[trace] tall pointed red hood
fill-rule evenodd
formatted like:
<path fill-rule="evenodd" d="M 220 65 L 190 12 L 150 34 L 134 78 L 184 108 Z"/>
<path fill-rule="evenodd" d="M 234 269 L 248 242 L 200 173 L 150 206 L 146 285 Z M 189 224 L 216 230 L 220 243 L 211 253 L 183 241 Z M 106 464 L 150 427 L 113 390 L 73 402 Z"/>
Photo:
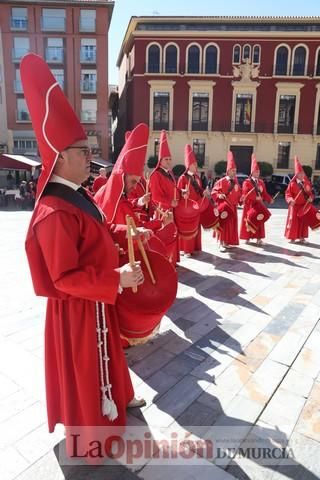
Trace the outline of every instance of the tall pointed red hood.
<path fill-rule="evenodd" d="M 252 154 L 251 159 L 251 174 L 252 176 L 253 172 L 259 171 L 259 175 L 260 174 L 260 170 L 255 154 Z"/>
<path fill-rule="evenodd" d="M 232 151 L 228 151 L 227 156 L 227 165 L 226 169 L 227 173 L 230 169 L 235 169 L 237 168 L 236 165 L 234 158 L 233 152 Z"/>
<path fill-rule="evenodd" d="M 42 170 L 38 181 L 37 196 L 37 201 L 42 194 L 45 187 L 49 180 L 60 152 L 67 147 L 80 140 L 86 140 L 87 136 L 81 124 L 75 114 L 72 108 L 46 63 L 42 58 L 34 54 L 27 54 L 22 60 L 20 65 L 21 79 L 25 96 L 42 161 Z"/>
<path fill-rule="evenodd" d="M 157 168 L 156 169 L 160 167 L 160 163 L 162 159 L 167 157 L 171 157 L 171 153 L 169 147 L 167 137 L 167 132 L 164 130 L 162 130 L 160 135 L 159 146 L 158 158 L 158 162 L 155 168 Z"/>
<path fill-rule="evenodd" d="M 124 179 L 125 174 L 140 176 L 143 176 L 149 131 L 148 126 L 142 123 L 136 126 L 129 135 L 127 140 L 121 151 L 112 171 L 112 173 L 107 182 L 104 186 L 100 188 L 95 196 L 95 200 L 104 212 L 107 218 L 107 223 L 112 223 L 114 219 L 119 202 L 125 186 Z"/>
<path fill-rule="evenodd" d="M 187 171 L 191 165 L 195 163 L 196 164 L 197 164 L 197 160 L 194 153 L 192 148 L 190 144 L 186 144 L 185 146 L 184 155 L 184 161 L 186 169 Z"/>

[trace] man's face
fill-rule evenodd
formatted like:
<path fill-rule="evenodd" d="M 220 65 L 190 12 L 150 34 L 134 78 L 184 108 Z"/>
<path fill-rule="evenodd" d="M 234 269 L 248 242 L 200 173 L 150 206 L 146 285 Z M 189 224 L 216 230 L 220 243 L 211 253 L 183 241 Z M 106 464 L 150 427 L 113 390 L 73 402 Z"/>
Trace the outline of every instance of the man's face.
<path fill-rule="evenodd" d="M 297 175 L 297 179 L 301 181 L 302 180 L 304 179 L 304 173 L 303 172 L 299 172 Z"/>
<path fill-rule="evenodd" d="M 100 176 L 105 177 L 106 177 L 106 169 L 105 168 L 101 168 L 99 171 Z"/>
<path fill-rule="evenodd" d="M 258 171 L 254 171 L 252 174 L 252 177 L 258 179 L 260 174 L 261 173 L 257 170 Z"/>
<path fill-rule="evenodd" d="M 90 174 L 90 163 L 92 156 L 91 150 L 88 146 L 87 140 L 81 140 L 76 142 L 68 147 L 63 151 L 62 151 L 57 163 L 58 170 L 55 169 L 57 174 L 61 174 L 65 178 L 77 184 L 81 184 Z"/>
<path fill-rule="evenodd" d="M 126 174 L 125 177 L 125 185 L 124 190 L 126 194 L 128 194 L 135 188 L 141 177 L 139 176 Z"/>
<path fill-rule="evenodd" d="M 191 164 L 188 170 L 193 173 L 196 173 L 197 171 L 197 165 L 195 162 Z"/>
<path fill-rule="evenodd" d="M 160 165 L 160 166 L 168 170 L 172 169 L 171 168 L 172 161 L 171 157 L 165 157 L 161 160 Z"/>
<path fill-rule="evenodd" d="M 230 169 L 227 171 L 227 175 L 232 179 L 235 177 L 236 173 L 236 169 Z"/>

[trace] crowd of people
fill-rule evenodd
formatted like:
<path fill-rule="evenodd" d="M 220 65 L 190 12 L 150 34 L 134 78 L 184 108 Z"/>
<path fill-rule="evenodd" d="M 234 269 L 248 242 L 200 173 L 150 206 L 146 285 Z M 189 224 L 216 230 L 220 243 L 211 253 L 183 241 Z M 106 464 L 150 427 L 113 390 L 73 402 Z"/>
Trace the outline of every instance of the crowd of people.
<path fill-rule="evenodd" d="M 145 342 L 157 332 L 161 318 L 174 301 L 177 289 L 177 266 L 181 253 L 188 256 L 201 250 L 202 227 L 211 229 L 223 252 L 239 242 L 237 208 L 238 204 L 244 205 L 240 233 L 245 241 L 257 240 L 259 245 L 265 235 L 264 224 L 271 214 L 263 202 L 273 203 L 259 176 L 259 168 L 256 158 L 252 156 L 251 175 L 241 188 L 236 179 L 236 165 L 232 153 L 228 153 L 226 175 L 209 188 L 202 183 L 197 171 L 197 162 L 190 144 L 185 147 L 185 171 L 177 181 L 172 172 L 172 158 L 166 132 L 161 132 L 158 164 L 150 175 L 143 175 L 149 134 L 148 125 L 140 124 L 127 134 L 125 143 L 108 179 L 103 170 L 93 184 L 93 195 L 82 185 L 89 176 L 91 153 L 86 133 L 45 62 L 35 54 L 27 54 L 21 62 L 21 80 L 42 159 L 42 169 L 38 182 L 35 207 L 26 237 L 26 249 L 35 295 L 47 297 L 45 340 L 45 365 L 48 423 L 50 433 L 59 422 L 66 426 L 67 454 L 75 456 L 73 437 L 77 435 L 77 453 L 91 462 L 98 462 L 97 456 L 83 455 L 89 444 L 101 434 L 101 427 L 107 428 L 108 438 L 112 437 L 113 428 L 124 429 L 126 422 L 126 408 L 144 406 L 145 400 L 135 395 L 123 349 L 131 345 Z M 309 222 L 305 214 L 312 204 L 312 194 L 300 164 L 296 158 L 296 174 L 285 197 L 290 205 L 285 235 L 292 241 L 306 239 Z M 105 454 L 110 453 L 111 445 L 105 440 Z"/>

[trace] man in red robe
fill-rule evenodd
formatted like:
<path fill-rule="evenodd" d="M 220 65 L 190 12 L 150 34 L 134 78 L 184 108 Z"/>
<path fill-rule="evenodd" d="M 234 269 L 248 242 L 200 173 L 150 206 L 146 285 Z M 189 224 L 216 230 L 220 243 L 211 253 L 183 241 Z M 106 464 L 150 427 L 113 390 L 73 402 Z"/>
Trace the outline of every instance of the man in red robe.
<path fill-rule="evenodd" d="M 107 180 L 106 169 L 104 168 L 100 168 L 99 171 L 99 176 L 95 178 L 94 182 L 93 183 L 93 192 L 96 193 L 97 193 L 100 188 L 107 183 L 108 178 Z"/>
<path fill-rule="evenodd" d="M 149 131 L 147 125 L 143 124 L 139 124 L 131 133 L 126 142 L 117 160 L 107 184 L 101 188 L 95 197 L 97 203 L 106 215 L 107 222 L 112 225 L 117 225 L 126 224 L 126 219 L 127 215 L 133 218 L 137 226 L 150 232 L 155 234 L 158 238 L 158 243 L 153 242 L 153 237 L 149 240 L 158 252 L 166 255 L 166 248 L 164 244 L 171 243 L 176 239 L 172 237 L 172 228 L 165 226 L 173 222 L 172 217 L 164 219 L 164 222 L 156 219 L 139 218 L 129 198 L 130 193 L 138 185 L 143 173 Z M 138 145 L 143 145 L 143 148 L 137 149 Z"/>
<path fill-rule="evenodd" d="M 167 139 L 167 135 L 165 130 L 161 131 L 159 146 L 158 163 L 150 176 L 150 181 L 149 185 L 152 201 L 157 207 L 165 212 L 172 212 L 174 208 L 178 205 L 180 194 L 177 188 L 175 177 L 171 169 L 172 159 Z M 180 261 L 179 252 L 179 247 L 178 236 L 175 244 L 173 244 L 171 253 L 172 263 L 175 264 Z"/>
<path fill-rule="evenodd" d="M 306 238 L 308 238 L 308 226 L 305 215 L 302 214 L 306 206 L 314 200 L 314 196 L 311 183 L 307 177 L 297 156 L 295 156 L 295 174 L 288 186 L 285 193 L 285 199 L 289 206 L 285 230 L 285 237 L 293 243 L 297 240 L 304 244 Z"/>
<path fill-rule="evenodd" d="M 217 204 L 219 211 L 221 210 L 221 215 L 226 212 L 227 216 L 223 224 L 223 228 L 218 234 L 218 238 L 220 242 L 220 251 L 225 252 L 230 246 L 239 244 L 238 231 L 237 206 L 239 204 L 241 196 L 241 188 L 238 183 L 236 177 L 236 165 L 234 160 L 233 153 L 229 150 L 227 158 L 227 163 L 226 176 L 218 180 L 215 184 L 211 194 L 212 198 Z M 214 236 L 217 234 L 214 231 Z"/>
<path fill-rule="evenodd" d="M 126 425 L 126 407 L 144 403 L 134 398 L 134 393 L 122 347 L 117 316 L 114 306 L 119 290 L 143 283 L 143 275 L 140 267 L 125 265 L 119 269 L 118 260 L 119 256 L 101 211 L 80 185 L 89 174 L 91 155 L 86 134 L 67 100 L 45 62 L 35 54 L 29 54 L 21 61 L 21 78 L 27 103 L 42 159 L 42 171 L 38 181 L 37 200 L 26 238 L 26 248 L 35 294 L 48 298 L 47 306 L 45 336 L 45 366 L 47 407 L 49 431 L 53 432 L 57 422 L 65 425 L 67 437 L 67 450 L 69 455 L 75 455 L 73 439 L 74 432 L 79 433 L 82 455 L 85 451 L 88 462 L 95 461 L 86 447 L 98 435 L 101 427 L 116 427 Z M 111 448 L 107 441 L 105 450 Z"/>
<path fill-rule="evenodd" d="M 187 192 L 188 198 L 198 203 L 202 200 L 204 192 L 201 180 L 197 172 L 197 161 L 191 146 L 188 143 L 185 147 L 185 152 L 184 161 L 186 169 L 184 173 L 179 178 L 177 185 L 179 189 Z M 180 251 L 184 252 L 186 257 L 190 257 L 193 252 L 197 251 L 201 251 L 201 226 L 200 223 L 197 235 L 191 239 L 184 239 L 180 237 L 179 241 L 180 243 Z"/>
<path fill-rule="evenodd" d="M 240 239 L 246 240 L 246 244 L 252 239 L 257 239 L 257 245 L 262 245 L 262 239 L 265 238 L 265 229 L 264 222 L 260 221 L 254 229 L 251 229 L 248 223 L 248 212 L 252 207 L 258 211 L 264 208 L 263 201 L 272 204 L 273 200 L 267 191 L 263 180 L 259 178 L 260 174 L 260 169 L 255 154 L 252 154 L 251 161 L 251 176 L 243 182 L 242 189 L 242 195 L 243 211 L 240 232 Z"/>

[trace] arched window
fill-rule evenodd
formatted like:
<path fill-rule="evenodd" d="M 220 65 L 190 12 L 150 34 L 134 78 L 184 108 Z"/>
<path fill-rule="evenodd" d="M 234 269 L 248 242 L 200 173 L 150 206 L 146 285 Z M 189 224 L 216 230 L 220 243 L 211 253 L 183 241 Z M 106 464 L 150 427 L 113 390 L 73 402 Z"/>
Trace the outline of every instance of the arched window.
<path fill-rule="evenodd" d="M 233 49 L 233 63 L 240 63 L 241 53 L 241 49 L 239 45 L 235 45 Z"/>
<path fill-rule="evenodd" d="M 281 46 L 277 51 L 276 58 L 275 75 L 287 75 L 288 59 L 288 48 L 284 46 Z"/>
<path fill-rule="evenodd" d="M 260 64 L 260 47 L 259 45 L 255 45 L 253 48 L 253 53 L 252 60 L 253 64 Z"/>
<path fill-rule="evenodd" d="M 160 73 L 160 46 L 154 44 L 148 47 L 148 73 Z"/>
<path fill-rule="evenodd" d="M 199 73 L 200 71 L 200 50 L 198 46 L 194 45 L 193 45 L 189 48 L 188 53 L 188 73 Z"/>
<path fill-rule="evenodd" d="M 320 76 L 320 49 L 318 49 L 316 58 L 315 73 L 316 76 Z"/>
<path fill-rule="evenodd" d="M 165 53 L 165 73 L 176 73 L 177 71 L 177 47 L 174 45 L 170 45 L 166 48 Z"/>
<path fill-rule="evenodd" d="M 243 49 L 243 60 L 250 59 L 251 53 L 251 47 L 249 45 L 245 45 Z"/>
<path fill-rule="evenodd" d="M 295 49 L 293 62 L 292 75 L 297 76 L 303 76 L 305 73 L 306 55 L 306 51 L 305 47 L 301 46 Z"/>
<path fill-rule="evenodd" d="M 217 61 L 218 57 L 218 52 L 217 47 L 212 45 L 207 47 L 205 53 L 205 73 L 208 74 L 213 74 L 217 73 L 218 69 Z"/>

